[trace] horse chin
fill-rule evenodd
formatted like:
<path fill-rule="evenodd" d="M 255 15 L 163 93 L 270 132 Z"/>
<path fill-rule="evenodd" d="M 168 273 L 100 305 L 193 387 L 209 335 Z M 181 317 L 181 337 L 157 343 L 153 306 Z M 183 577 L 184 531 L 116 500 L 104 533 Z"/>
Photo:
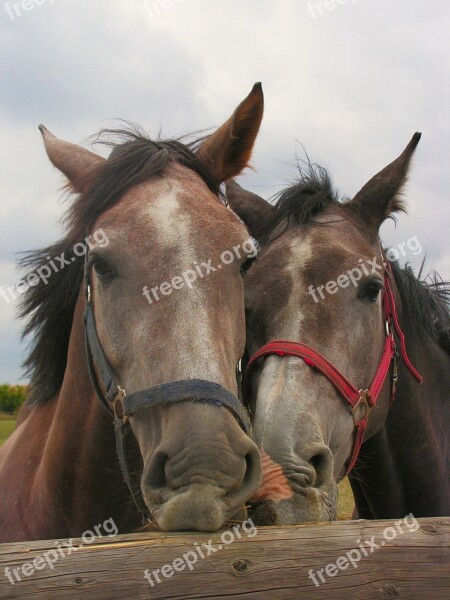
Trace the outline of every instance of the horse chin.
<path fill-rule="evenodd" d="M 161 530 L 168 531 L 194 530 L 199 531 L 216 531 L 231 517 L 223 498 L 223 491 L 210 485 L 193 484 L 187 490 L 174 495 L 156 508 L 151 508 L 152 516 Z"/>
<path fill-rule="evenodd" d="M 317 522 L 332 521 L 336 519 L 337 505 L 337 486 L 333 484 L 325 490 L 322 488 L 308 488 L 300 493 L 296 493 L 291 499 L 279 500 L 263 500 L 254 504 L 249 514 L 256 526 L 273 525 L 279 526 L 284 525 L 293 525 L 311 522 Z"/>

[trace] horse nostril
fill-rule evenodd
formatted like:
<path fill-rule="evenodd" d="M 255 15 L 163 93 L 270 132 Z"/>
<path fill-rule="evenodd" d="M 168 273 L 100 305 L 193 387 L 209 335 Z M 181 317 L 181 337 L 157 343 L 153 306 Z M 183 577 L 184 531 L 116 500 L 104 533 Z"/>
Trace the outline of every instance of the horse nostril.
<path fill-rule="evenodd" d="M 254 477 L 254 471 L 260 469 L 260 463 L 259 454 L 256 455 L 258 459 L 255 459 L 255 455 L 254 451 L 250 451 L 245 455 L 246 469 L 244 479 L 243 481 L 246 482 L 251 481 Z"/>
<path fill-rule="evenodd" d="M 159 452 L 153 457 L 151 468 L 149 469 L 148 480 L 148 485 L 154 488 L 162 488 L 166 486 L 167 482 L 165 469 L 168 457 L 165 453 Z"/>
<path fill-rule="evenodd" d="M 241 482 L 232 489 L 229 490 L 226 496 L 228 507 L 238 509 L 242 507 L 257 490 L 261 483 L 262 476 L 261 463 L 261 459 L 259 450 L 255 444 L 249 440 L 249 444 L 246 452 L 242 457 L 245 461 L 245 471 Z"/>
<path fill-rule="evenodd" d="M 328 448 L 324 447 L 324 448 L 309 458 L 309 465 L 311 466 L 315 476 L 313 481 L 309 484 L 318 487 L 326 481 L 328 480 L 331 472 L 331 454 Z"/>
<path fill-rule="evenodd" d="M 322 465 L 324 461 L 324 456 L 321 454 L 317 454 L 312 457 L 311 458 L 309 462 L 316 472 L 320 471 Z"/>

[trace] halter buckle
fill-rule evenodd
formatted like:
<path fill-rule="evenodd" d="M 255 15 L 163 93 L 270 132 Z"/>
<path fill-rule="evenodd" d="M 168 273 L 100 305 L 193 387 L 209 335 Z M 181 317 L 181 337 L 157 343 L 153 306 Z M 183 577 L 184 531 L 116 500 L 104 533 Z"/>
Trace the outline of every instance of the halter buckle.
<path fill-rule="evenodd" d="M 356 404 L 351 408 L 352 412 L 352 417 L 356 428 L 359 424 L 364 418 L 368 418 L 370 414 L 374 407 L 369 402 L 370 397 L 370 393 L 369 389 L 360 389 L 359 392 L 360 396 Z M 362 417 L 357 420 L 356 415 L 356 411 L 361 404 L 365 407 L 365 411 Z"/>
<path fill-rule="evenodd" d="M 114 414 L 117 419 L 122 420 L 124 424 L 129 420 L 129 416 L 124 414 L 123 400 L 127 394 L 124 389 L 117 385 L 117 390 L 116 395 L 113 401 L 114 410 Z"/>
<path fill-rule="evenodd" d="M 392 360 L 392 364 L 391 387 L 391 396 L 392 400 L 395 397 L 398 378 L 398 365 L 399 355 L 397 351 L 394 346 L 394 352 Z"/>

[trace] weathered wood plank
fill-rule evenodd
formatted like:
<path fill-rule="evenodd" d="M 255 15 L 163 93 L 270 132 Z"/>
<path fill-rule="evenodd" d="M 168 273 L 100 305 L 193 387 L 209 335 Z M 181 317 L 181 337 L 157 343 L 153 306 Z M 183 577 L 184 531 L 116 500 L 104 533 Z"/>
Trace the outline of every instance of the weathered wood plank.
<path fill-rule="evenodd" d="M 221 539 L 221 533 L 206 535 L 196 533 L 174 534 L 148 533 L 101 538 L 91 545 L 86 545 L 64 557 L 59 557 L 51 569 L 48 564 L 28 576 L 19 571 L 20 581 L 11 584 L 5 574 L 5 568 L 21 568 L 46 552 L 58 550 L 54 540 L 0 545 L 0 599 L 38 599 L 52 600 L 78 598 L 85 600 L 138 600 L 172 598 L 177 600 L 238 598 L 242 600 L 289 599 L 334 600 L 403 598 L 409 600 L 423 600 L 429 596 L 436 600 L 450 598 L 450 518 L 419 519 L 420 529 L 408 528 L 403 522 L 401 534 L 393 521 L 349 521 L 278 528 L 258 528 L 256 536 L 249 538 L 241 531 L 241 540 L 234 534 L 234 541 L 228 545 L 231 535 Z M 192 561 L 196 552 L 198 560 L 190 570 L 186 564 L 183 570 L 166 577 L 158 573 L 161 582 L 152 587 L 144 577 L 144 570 L 154 571 L 178 559 L 177 567 L 187 551 Z M 322 571 L 325 582 L 316 574 L 317 587 L 308 575 L 310 569 L 316 571 L 336 562 L 340 556 L 347 556 L 347 567 L 343 569 L 328 567 L 329 573 Z M 209 539 L 217 550 L 202 560 L 199 556 L 199 547 L 206 556 Z M 353 556 L 356 567 L 349 563 L 349 556 Z M 356 551 L 358 547 L 362 559 L 357 561 Z M 74 546 L 83 543 L 78 539 L 73 541 Z M 363 553 L 360 544 L 366 549 L 367 557 Z"/>

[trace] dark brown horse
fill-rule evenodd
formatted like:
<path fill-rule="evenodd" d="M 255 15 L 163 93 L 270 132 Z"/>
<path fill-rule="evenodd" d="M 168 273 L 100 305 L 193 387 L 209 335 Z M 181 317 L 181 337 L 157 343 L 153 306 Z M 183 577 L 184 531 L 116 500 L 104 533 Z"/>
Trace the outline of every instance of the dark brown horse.
<path fill-rule="evenodd" d="M 247 400 L 252 405 L 255 440 L 263 455 L 264 482 L 254 499 L 258 502 L 254 517 L 261 524 L 330 520 L 336 517 L 337 484 L 356 459 L 351 478 L 358 515 L 367 518 L 399 518 L 411 512 L 416 516 L 450 515 L 450 321 L 448 307 L 448 288 L 444 285 L 424 285 L 407 269 L 388 262 L 379 242 L 379 228 L 386 218 L 405 207 L 399 198 L 411 157 L 420 137 L 417 133 L 401 156 L 369 181 L 351 201 L 339 202 L 324 169 L 309 167 L 297 183 L 282 193 L 275 207 L 231 182 L 227 190 L 228 201 L 262 243 L 262 252 L 246 279 L 247 351 L 254 356 L 247 377 Z M 403 333 L 407 344 L 402 348 Z M 358 458 L 359 444 L 364 441 Z"/>
<path fill-rule="evenodd" d="M 237 395 L 236 366 L 244 350 L 245 338 L 242 265 L 252 253 L 249 234 L 239 218 L 221 200 L 220 183 L 246 168 L 261 121 L 264 106 L 261 87 L 258 83 L 226 123 L 212 135 L 194 145 L 173 141 L 153 141 L 138 132 L 124 133 L 107 160 L 78 146 L 61 141 L 41 127 L 49 159 L 66 177 L 77 196 L 68 213 L 66 237 L 54 245 L 29 255 L 24 261 L 30 272 L 21 315 L 30 318 L 26 331 L 35 335 L 27 363 L 31 378 L 30 396 L 16 430 L 0 451 L 0 541 L 77 536 L 106 519 L 113 519 L 120 531 L 131 531 L 141 522 L 120 471 L 110 411 L 121 411 L 134 396 L 136 414 L 122 419 L 131 425 L 134 436 L 124 448 L 133 473 L 140 472 L 141 495 L 155 522 L 164 530 L 215 530 L 242 508 L 261 483 L 261 467 L 258 449 L 240 427 L 233 399 Z M 234 250 L 234 260 L 221 261 L 221 252 Z M 84 313 L 90 349 L 86 355 Z M 107 411 L 97 399 L 95 389 L 106 402 Z M 95 369 L 90 379 L 87 356 Z M 153 405 L 143 410 L 148 394 Z M 107 378 L 115 382 L 113 397 Z"/>

